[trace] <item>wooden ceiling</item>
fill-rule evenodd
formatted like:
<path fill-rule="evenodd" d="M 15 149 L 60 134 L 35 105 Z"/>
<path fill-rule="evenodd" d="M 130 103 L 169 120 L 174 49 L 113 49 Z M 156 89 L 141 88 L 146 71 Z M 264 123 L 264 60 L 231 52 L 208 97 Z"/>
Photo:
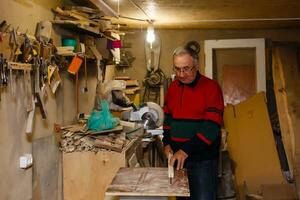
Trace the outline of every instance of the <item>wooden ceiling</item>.
<path fill-rule="evenodd" d="M 154 27 L 167 28 L 208 28 L 212 29 L 219 28 L 277 28 L 300 27 L 300 0 L 119 0 L 119 14 L 123 16 L 142 19 L 154 19 Z M 130 27 L 140 27 L 142 23 L 137 21 L 120 19 L 119 22 L 127 24 Z M 106 3 L 118 13 L 118 0 L 105 0 Z M 133 3 L 135 3 L 143 9 L 149 17 L 144 14 L 142 10 L 138 9 Z"/>
<path fill-rule="evenodd" d="M 146 20 L 154 20 L 154 26 L 157 28 L 190 28 L 223 29 L 232 28 L 236 29 L 245 28 L 300 28 L 300 0 L 118 0 L 104 0 L 104 2 L 108 5 L 117 13 L 122 16 Z M 130 28 L 135 28 L 144 27 L 147 23 L 139 21 L 120 18 L 118 20 L 112 19 L 113 22 L 124 24 Z M 95 2 L 103 0 L 93 0 Z"/>

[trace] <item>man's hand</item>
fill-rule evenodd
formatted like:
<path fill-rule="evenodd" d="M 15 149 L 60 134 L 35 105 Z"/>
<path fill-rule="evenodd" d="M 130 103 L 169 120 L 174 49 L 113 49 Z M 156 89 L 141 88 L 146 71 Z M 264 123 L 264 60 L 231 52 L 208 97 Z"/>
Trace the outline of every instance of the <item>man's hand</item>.
<path fill-rule="evenodd" d="M 184 163 L 186 159 L 188 156 L 184 151 L 180 149 L 180 150 L 177 151 L 172 157 L 170 161 L 170 165 L 173 166 L 174 166 L 175 161 L 177 160 L 177 170 L 182 169 L 183 169 Z"/>
<path fill-rule="evenodd" d="M 168 158 L 169 154 L 172 154 L 173 156 L 173 151 L 170 145 L 166 145 L 164 148 L 164 152 L 167 158 Z"/>

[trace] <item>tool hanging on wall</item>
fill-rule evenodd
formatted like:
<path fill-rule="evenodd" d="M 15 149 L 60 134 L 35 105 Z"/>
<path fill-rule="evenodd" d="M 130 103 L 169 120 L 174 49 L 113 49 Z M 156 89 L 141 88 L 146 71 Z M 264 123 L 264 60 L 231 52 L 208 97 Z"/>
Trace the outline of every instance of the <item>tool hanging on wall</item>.
<path fill-rule="evenodd" d="M 8 62 L 8 67 L 10 71 L 10 80 L 11 92 L 13 96 L 16 94 L 15 81 L 13 81 L 12 74 L 12 70 L 23 70 L 25 84 L 26 96 L 27 106 L 27 110 L 28 112 L 32 110 L 33 109 L 32 104 L 32 94 L 31 79 L 30 72 L 32 69 L 32 65 L 30 64 L 21 63 L 13 62 Z"/>
<path fill-rule="evenodd" d="M 10 24 L 7 24 L 7 22 L 5 20 L 1 22 L 0 25 L 0 42 L 4 41 L 3 40 L 4 35 L 9 31 Z"/>
<path fill-rule="evenodd" d="M 29 113 L 27 118 L 26 127 L 25 133 L 27 134 L 31 134 L 33 129 L 34 118 L 35 110 L 35 104 L 36 104 L 34 99 L 32 99 L 32 109 Z"/>
<path fill-rule="evenodd" d="M 24 38 L 24 41 L 20 48 L 22 53 L 18 55 L 18 61 L 20 61 L 24 63 L 30 63 L 32 61 L 33 57 L 37 55 L 37 53 L 33 48 L 33 46 L 30 40 L 26 34 L 24 34 L 20 35 Z"/>
<path fill-rule="evenodd" d="M 147 71 L 147 73 L 145 77 L 143 82 L 145 87 L 145 90 L 143 96 L 143 102 L 148 101 L 152 101 L 161 104 L 160 101 L 161 98 L 163 98 L 163 94 L 161 94 L 162 85 L 165 79 L 165 76 L 163 72 L 159 67 L 156 71 Z"/>
<path fill-rule="evenodd" d="M 78 117 L 79 111 L 79 77 L 78 72 L 80 68 L 83 61 L 83 58 L 81 56 L 77 55 L 75 56 L 74 56 L 68 68 L 68 72 L 74 75 L 75 75 L 75 94 L 76 110 L 76 114 Z"/>
<path fill-rule="evenodd" d="M 4 59 L 2 52 L 0 55 L 0 102 L 1 100 L 1 95 L 3 87 L 6 87 L 8 83 L 8 75 L 7 64 L 6 59 Z"/>
<path fill-rule="evenodd" d="M 7 86 L 8 82 L 8 75 L 7 62 L 2 53 L 0 55 L 0 85 L 3 86 Z"/>
<path fill-rule="evenodd" d="M 52 64 L 48 66 L 48 81 L 49 87 L 50 87 L 53 94 L 55 94 L 58 87 L 61 83 L 61 78 L 59 74 L 59 71 L 58 67 L 54 64 Z"/>
<path fill-rule="evenodd" d="M 21 83 L 20 86 L 25 89 L 25 95 L 26 109 L 28 113 L 26 132 L 31 132 L 33 120 L 36 106 L 40 109 L 43 120 L 47 118 L 47 115 L 44 106 L 43 98 L 46 94 L 44 88 L 47 77 L 48 76 L 47 69 L 48 64 L 52 61 L 54 51 L 54 46 L 51 39 L 43 32 L 39 32 L 38 36 L 42 38 L 39 42 L 33 36 L 27 35 L 27 31 L 24 33 L 17 32 L 18 28 L 9 30 L 9 24 L 8 26 L 4 20 L 0 25 L 0 33 L 9 33 L 9 41 L 5 40 L 5 44 L 10 46 L 4 48 L 11 51 L 6 56 L 10 62 L 7 62 L 3 55 L 0 53 L 0 93 L 3 88 L 7 86 L 9 80 L 10 93 L 12 97 L 16 97 L 18 95 L 19 89 L 17 91 L 17 84 Z M 23 83 L 18 80 L 21 70 L 21 76 Z M 34 81 L 30 80 L 33 76 Z M 50 86 L 53 92 L 53 87 Z M 44 41 L 42 37 L 46 38 Z"/>
<path fill-rule="evenodd" d="M 102 56 L 96 48 L 95 46 L 91 46 L 89 47 L 96 59 L 97 65 L 97 80 L 98 82 L 102 82 L 103 81 L 102 70 L 100 65 L 101 65 Z"/>
<path fill-rule="evenodd" d="M 83 60 L 84 64 L 84 77 L 85 81 L 84 84 L 83 93 L 84 93 L 88 92 L 87 81 L 88 83 L 87 66 L 87 57 L 85 45 L 86 44 L 80 43 L 81 50 L 81 54 L 82 53 L 84 57 L 84 62 Z"/>
<path fill-rule="evenodd" d="M 85 81 L 85 85 L 83 89 L 84 94 L 85 93 L 88 92 L 88 87 L 87 86 L 88 82 L 87 84 L 88 80 L 87 69 L 86 59 L 86 55 L 84 58 L 84 73 Z"/>
<path fill-rule="evenodd" d="M 153 101 L 157 103 L 160 103 L 160 99 L 163 98 L 163 94 L 161 94 L 161 87 L 165 79 L 165 76 L 163 72 L 159 67 L 159 60 L 160 56 L 161 42 L 160 38 L 157 35 L 156 38 L 154 42 L 149 44 L 146 40 L 145 42 L 146 64 L 147 72 L 143 82 L 145 87 L 145 88 L 143 96 L 143 102 L 149 101 Z"/>
<path fill-rule="evenodd" d="M 81 65 L 83 61 L 83 60 L 80 56 L 76 55 L 77 56 L 74 56 L 68 68 L 68 72 L 74 75 L 76 75 L 78 71 L 79 70 Z"/>
<path fill-rule="evenodd" d="M 34 81 L 34 101 L 35 105 L 34 108 L 35 110 L 35 106 L 39 107 L 41 113 L 42 119 L 46 119 L 47 117 L 47 116 L 46 112 L 44 108 L 44 104 L 42 98 L 43 94 L 42 96 L 41 85 L 41 81 L 43 78 L 41 80 L 40 74 L 41 76 L 40 67 L 41 65 L 40 60 L 37 56 L 34 60 L 33 68 L 34 70 L 34 76 L 35 74 Z"/>
<path fill-rule="evenodd" d="M 10 60 L 15 61 L 17 61 L 18 56 L 22 53 L 20 49 L 20 45 L 17 34 L 18 27 L 17 29 L 13 29 L 10 34 L 10 42 L 9 42 L 12 49 L 12 51 Z"/>
<path fill-rule="evenodd" d="M 37 23 L 37 25 L 35 35 L 36 39 L 42 43 L 45 44 L 49 42 L 51 38 L 52 24 L 50 21 L 41 21 Z"/>

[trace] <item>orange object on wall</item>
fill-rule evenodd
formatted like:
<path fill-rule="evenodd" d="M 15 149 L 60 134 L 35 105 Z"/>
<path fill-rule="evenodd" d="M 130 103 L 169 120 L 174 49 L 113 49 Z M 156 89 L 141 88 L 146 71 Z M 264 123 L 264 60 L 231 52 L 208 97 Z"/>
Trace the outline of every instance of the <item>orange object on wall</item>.
<path fill-rule="evenodd" d="M 75 75 L 78 71 L 83 61 L 84 60 L 80 57 L 76 55 L 77 56 L 74 56 L 71 62 L 71 63 L 68 68 L 68 72 Z"/>

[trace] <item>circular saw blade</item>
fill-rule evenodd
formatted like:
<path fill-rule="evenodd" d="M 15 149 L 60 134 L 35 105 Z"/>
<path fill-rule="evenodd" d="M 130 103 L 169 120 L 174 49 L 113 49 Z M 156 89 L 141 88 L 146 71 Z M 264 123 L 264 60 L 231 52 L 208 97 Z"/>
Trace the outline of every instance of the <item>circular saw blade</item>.
<path fill-rule="evenodd" d="M 164 117 L 164 113 L 162 107 L 157 104 L 153 102 L 146 102 L 146 103 L 149 108 L 149 112 L 151 112 L 155 118 L 156 119 L 153 119 L 155 122 L 158 128 L 159 127 L 163 124 Z"/>

